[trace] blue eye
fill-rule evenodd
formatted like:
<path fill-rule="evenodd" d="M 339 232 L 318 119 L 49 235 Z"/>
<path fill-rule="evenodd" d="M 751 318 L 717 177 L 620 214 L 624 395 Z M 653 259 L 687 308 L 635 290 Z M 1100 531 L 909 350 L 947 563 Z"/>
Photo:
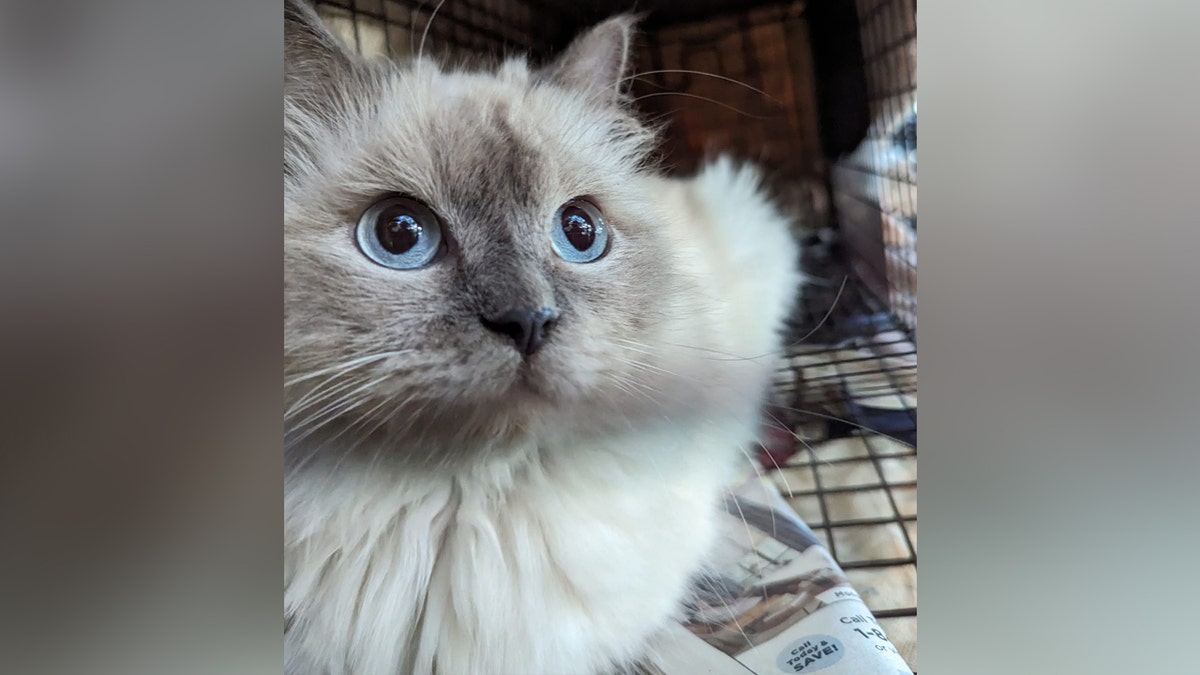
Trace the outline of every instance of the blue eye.
<path fill-rule="evenodd" d="M 442 239 L 441 225 L 436 215 L 421 203 L 407 197 L 392 197 L 376 203 L 366 210 L 360 218 L 356 232 L 358 245 L 365 255 L 378 264 L 394 269 L 416 269 L 431 263 L 441 249 Z"/>
<path fill-rule="evenodd" d="M 584 199 L 575 199 L 566 203 L 557 211 L 551 234 L 552 247 L 556 254 L 568 262 L 585 263 L 596 261 L 608 251 L 609 233 L 599 209 L 592 203 Z"/>

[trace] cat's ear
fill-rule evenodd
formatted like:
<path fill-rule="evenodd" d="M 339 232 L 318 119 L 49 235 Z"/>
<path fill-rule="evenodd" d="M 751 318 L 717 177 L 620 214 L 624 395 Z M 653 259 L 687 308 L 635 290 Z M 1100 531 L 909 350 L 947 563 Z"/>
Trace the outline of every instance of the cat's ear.
<path fill-rule="evenodd" d="M 541 74 L 543 78 L 560 86 L 579 91 L 606 103 L 619 101 L 631 59 L 631 47 L 636 25 L 643 16 L 635 14 L 623 14 L 611 18 L 595 26 L 575 39 L 557 59 L 544 68 Z"/>
<path fill-rule="evenodd" d="M 310 94 L 315 90 L 323 90 L 353 70 L 354 58 L 328 29 L 313 9 L 301 0 L 285 0 L 285 96 L 303 91 Z"/>

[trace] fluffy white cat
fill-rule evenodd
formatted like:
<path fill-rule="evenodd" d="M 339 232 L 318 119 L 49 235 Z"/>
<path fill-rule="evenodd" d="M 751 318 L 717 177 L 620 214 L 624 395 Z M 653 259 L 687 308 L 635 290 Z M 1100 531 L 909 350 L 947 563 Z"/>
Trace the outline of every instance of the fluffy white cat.
<path fill-rule="evenodd" d="M 655 135 L 634 116 L 622 89 L 633 20 L 612 18 L 579 37 L 558 60 L 540 69 L 512 59 L 492 72 L 448 72 L 429 62 L 363 62 L 343 50 L 306 6 L 287 0 L 286 14 L 285 167 L 285 670 L 295 675 L 610 673 L 647 656 L 656 633 L 671 621 L 711 543 L 724 488 L 746 462 L 780 344 L 780 330 L 799 286 L 798 249 L 785 219 L 762 193 L 755 170 L 720 159 L 689 180 L 663 178 L 648 163 Z"/>

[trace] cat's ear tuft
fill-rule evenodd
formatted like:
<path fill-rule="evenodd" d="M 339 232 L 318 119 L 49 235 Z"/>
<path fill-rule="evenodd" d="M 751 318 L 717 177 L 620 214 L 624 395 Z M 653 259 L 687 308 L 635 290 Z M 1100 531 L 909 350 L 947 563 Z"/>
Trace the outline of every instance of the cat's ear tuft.
<path fill-rule="evenodd" d="M 576 38 L 559 57 L 545 68 L 541 74 L 544 79 L 560 86 L 582 92 L 605 102 L 616 102 L 620 97 L 631 60 L 631 48 L 636 25 L 644 16 L 639 14 L 622 14 L 611 18 L 595 26 Z"/>
<path fill-rule="evenodd" d="M 313 9 L 301 0 L 285 0 L 285 94 L 301 89 L 309 90 L 326 86 L 352 70 L 354 58 L 328 29 Z"/>

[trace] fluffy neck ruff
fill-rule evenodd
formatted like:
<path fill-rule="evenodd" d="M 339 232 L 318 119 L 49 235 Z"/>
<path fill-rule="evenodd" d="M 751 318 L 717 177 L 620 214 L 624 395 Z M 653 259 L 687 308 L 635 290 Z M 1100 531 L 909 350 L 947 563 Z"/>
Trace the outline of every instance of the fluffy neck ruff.
<path fill-rule="evenodd" d="M 412 474 L 387 463 L 321 461 L 289 476 L 286 491 L 286 612 L 289 672 L 369 673 L 460 673 L 595 672 L 638 658 L 648 639 L 675 611 L 691 574 L 711 544 L 719 497 L 732 474 L 748 429 L 726 422 L 700 422 L 685 433 L 671 423 L 569 448 L 524 447 L 462 471 L 437 476 Z"/>

